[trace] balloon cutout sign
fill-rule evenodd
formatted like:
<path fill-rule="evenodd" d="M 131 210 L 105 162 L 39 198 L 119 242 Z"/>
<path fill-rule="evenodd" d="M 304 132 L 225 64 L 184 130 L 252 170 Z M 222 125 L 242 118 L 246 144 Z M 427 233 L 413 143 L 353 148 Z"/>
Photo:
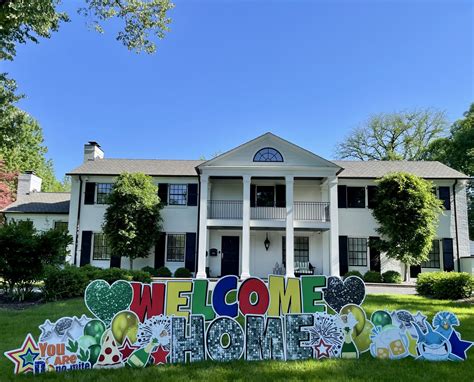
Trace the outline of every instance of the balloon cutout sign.
<path fill-rule="evenodd" d="M 365 287 L 362 279 L 352 276 L 343 281 L 339 277 L 311 276 L 292 278 L 270 275 L 267 283 L 257 278 L 249 278 L 239 284 L 237 276 L 224 276 L 211 286 L 208 280 L 163 281 L 146 284 L 136 282 L 118 281 L 111 285 L 102 280 L 91 281 L 85 292 L 85 303 L 91 316 L 62 317 L 54 322 L 47 320 L 40 326 L 41 334 L 36 340 L 30 333 L 19 348 L 6 352 L 6 357 L 14 363 L 14 373 L 62 372 L 67 370 L 117 368 L 122 367 L 141 368 L 170 363 L 196 362 L 205 360 L 228 361 L 244 358 L 249 361 L 260 360 L 296 360 L 332 358 L 358 358 L 365 352 L 374 358 L 389 359 L 413 358 L 434 361 L 464 361 L 473 342 L 462 339 L 458 329 L 461 325 L 457 317 L 451 312 L 438 312 L 431 322 L 420 312 L 376 310 L 369 317 L 361 306 L 365 297 Z"/>

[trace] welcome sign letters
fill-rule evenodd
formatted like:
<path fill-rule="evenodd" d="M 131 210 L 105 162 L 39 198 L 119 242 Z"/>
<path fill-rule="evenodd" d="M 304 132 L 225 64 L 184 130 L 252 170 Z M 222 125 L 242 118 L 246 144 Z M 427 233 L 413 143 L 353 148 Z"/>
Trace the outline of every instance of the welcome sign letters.
<path fill-rule="evenodd" d="M 249 360 L 278 360 L 282 361 L 333 358 L 358 358 L 367 351 L 374 358 L 399 359 L 409 357 L 434 361 L 463 361 L 473 342 L 463 340 L 457 330 L 460 325 L 458 318 L 451 312 L 438 312 L 430 323 L 421 312 L 377 310 L 369 318 L 361 306 L 365 297 L 365 284 L 359 277 L 351 276 L 344 280 L 331 276 L 304 276 L 298 278 L 270 275 L 267 282 L 257 278 L 249 278 L 239 284 L 237 276 L 224 276 L 212 285 L 208 280 L 195 279 L 162 281 L 145 284 L 139 282 L 117 281 L 111 285 L 102 280 L 95 280 L 88 285 L 84 297 L 90 316 L 63 317 L 55 321 L 46 320 L 40 327 L 41 333 L 37 339 L 29 333 L 20 348 L 5 352 L 5 356 L 13 362 L 15 373 L 61 372 L 70 370 L 114 368 L 124 367 L 141 368 L 170 363 L 198 362 L 208 359 L 216 361 Z"/>

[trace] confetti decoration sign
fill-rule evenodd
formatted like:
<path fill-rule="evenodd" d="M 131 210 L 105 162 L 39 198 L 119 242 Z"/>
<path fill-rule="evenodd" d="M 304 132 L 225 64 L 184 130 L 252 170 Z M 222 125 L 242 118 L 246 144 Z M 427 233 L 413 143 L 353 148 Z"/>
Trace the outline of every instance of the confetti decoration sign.
<path fill-rule="evenodd" d="M 169 363 L 182 363 L 209 360 L 224 362 L 243 358 L 248 361 L 269 360 L 282 361 L 333 358 L 358 358 L 364 353 L 375 358 L 388 359 L 412 358 L 431 361 L 464 361 L 474 342 L 463 340 L 458 329 L 462 325 L 454 313 L 445 311 L 438 312 L 431 322 L 420 312 L 376 310 L 369 317 L 362 306 L 365 296 L 365 283 L 354 275 L 343 280 L 337 277 L 320 275 L 289 278 L 279 275 L 270 275 L 267 281 L 252 277 L 240 282 L 236 276 L 226 276 L 213 283 L 206 280 L 179 280 L 159 281 L 148 284 L 120 280 L 110 285 L 105 280 L 95 280 L 86 287 L 84 301 L 92 317 L 86 315 L 60 318 L 54 322 L 47 320 L 39 327 L 41 333 L 37 340 L 29 333 L 19 348 L 4 353 L 12 363 L 15 374 L 27 373 L 62 372 L 70 370 L 130 367 L 137 369 Z"/>

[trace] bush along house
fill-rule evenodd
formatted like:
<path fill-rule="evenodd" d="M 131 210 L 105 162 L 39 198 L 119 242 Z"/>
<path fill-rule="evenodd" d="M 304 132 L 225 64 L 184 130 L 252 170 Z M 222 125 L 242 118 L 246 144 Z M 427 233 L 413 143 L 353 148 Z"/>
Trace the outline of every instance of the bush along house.
<path fill-rule="evenodd" d="M 69 207 L 68 228 L 74 240 L 69 261 L 78 266 L 89 264 L 101 267 L 128 267 L 128 260 L 112 257 L 101 227 L 107 206 L 106 197 L 111 190 L 116 177 L 123 172 L 143 172 L 155 180 L 162 203 L 163 232 L 147 259 L 134 260 L 134 268 L 167 266 L 172 272 L 181 267 L 187 267 L 197 278 L 216 277 L 232 274 L 244 279 L 250 276 L 266 277 L 270 274 L 293 276 L 309 274 L 342 275 L 354 269 L 364 274 L 368 270 L 382 272 L 393 270 L 404 273 L 404 265 L 388 258 L 369 246 L 370 238 L 377 238 L 377 225 L 372 215 L 377 179 L 391 172 L 404 171 L 432 181 L 444 206 L 429 259 L 420 266 L 410 268 L 412 278 L 420 272 L 447 270 L 461 271 L 461 259 L 470 256 L 468 232 L 466 190 L 467 176 L 438 162 L 418 161 L 329 161 L 269 132 L 208 161 L 107 159 L 98 143 L 90 142 L 84 146 L 84 162 L 70 173 L 72 184 Z M 7 219 L 22 218 L 12 210 L 22 205 L 20 200 L 3 211 Z"/>

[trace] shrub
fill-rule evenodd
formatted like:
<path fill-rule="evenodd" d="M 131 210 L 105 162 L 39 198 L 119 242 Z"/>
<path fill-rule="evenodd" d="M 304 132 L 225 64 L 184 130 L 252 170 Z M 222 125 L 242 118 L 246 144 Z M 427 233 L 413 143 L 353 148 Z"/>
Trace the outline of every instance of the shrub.
<path fill-rule="evenodd" d="M 172 273 L 171 272 L 168 268 L 163 266 L 163 267 L 158 268 L 156 271 L 156 277 L 171 277 Z"/>
<path fill-rule="evenodd" d="M 43 291 L 44 296 L 46 300 L 50 301 L 83 296 L 86 287 L 89 281 L 86 272 L 84 272 L 82 268 L 78 268 L 74 266 L 67 265 L 63 270 L 55 267 L 48 267 L 45 273 Z"/>
<path fill-rule="evenodd" d="M 402 277 L 400 273 L 396 271 L 390 270 L 388 271 L 387 271 L 382 274 L 383 282 L 386 283 L 401 283 L 402 281 Z"/>
<path fill-rule="evenodd" d="M 142 268 L 142 271 L 144 271 L 148 273 L 153 277 L 158 277 L 158 270 L 155 268 L 148 266 L 146 266 Z"/>
<path fill-rule="evenodd" d="M 416 286 L 417 293 L 423 296 L 431 297 L 439 299 L 448 299 L 453 300 L 471 297 L 474 287 L 474 277 L 473 277 L 467 273 L 449 272 L 431 272 L 427 273 L 422 273 L 418 275 Z"/>
<path fill-rule="evenodd" d="M 358 271 L 354 270 L 350 271 L 348 271 L 343 277 L 343 279 L 345 279 L 350 276 L 356 276 L 361 278 L 362 279 L 363 279 L 363 275 Z"/>
<path fill-rule="evenodd" d="M 83 273 L 85 274 L 89 281 L 102 278 L 101 277 L 101 275 L 103 271 L 103 269 L 88 264 L 80 268 Z"/>
<path fill-rule="evenodd" d="M 145 283 L 149 283 L 152 281 L 151 276 L 151 274 L 142 270 L 130 270 L 128 272 L 132 279 L 132 281 L 135 281 Z"/>
<path fill-rule="evenodd" d="M 115 281 L 120 280 L 125 280 L 130 281 L 132 280 L 132 276 L 130 274 L 128 270 L 117 268 L 110 268 L 108 269 L 104 269 L 98 274 L 98 278 L 99 278 L 106 281 L 110 284 L 113 284 Z"/>
<path fill-rule="evenodd" d="M 364 276 L 364 281 L 367 282 L 376 283 L 380 283 L 384 280 L 382 280 L 382 276 L 380 272 L 372 271 L 367 271 Z"/>
<path fill-rule="evenodd" d="M 189 270 L 186 268 L 182 267 L 175 270 L 174 277 L 183 278 L 189 278 L 192 276 L 190 270 Z"/>
<path fill-rule="evenodd" d="M 34 227 L 31 221 L 13 221 L 0 227 L 0 246 L 1 250 L 0 263 L 0 277 L 3 281 L 7 296 L 23 300 L 33 291 L 34 283 L 44 278 L 46 266 L 58 266 L 64 263 L 68 245 L 72 242 L 72 238 L 66 231 L 53 229 L 43 232 L 38 232 Z"/>

